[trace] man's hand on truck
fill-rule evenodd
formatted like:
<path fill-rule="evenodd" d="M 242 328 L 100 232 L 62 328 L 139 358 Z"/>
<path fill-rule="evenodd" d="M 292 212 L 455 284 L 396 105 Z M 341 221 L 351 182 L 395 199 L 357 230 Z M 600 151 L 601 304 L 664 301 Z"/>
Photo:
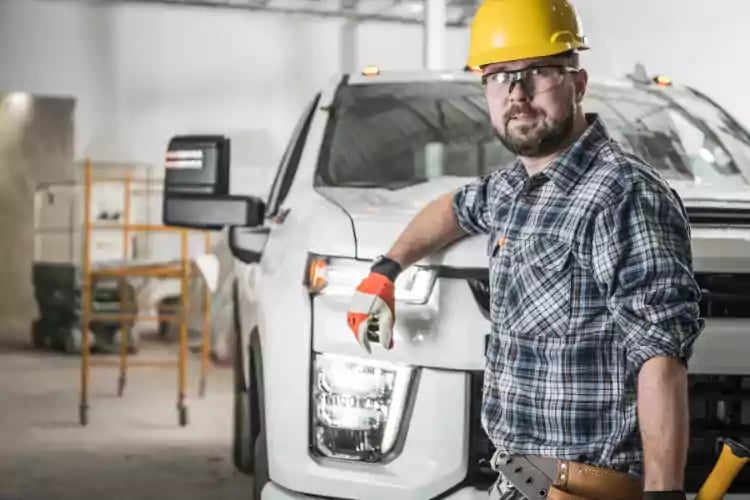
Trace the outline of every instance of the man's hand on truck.
<path fill-rule="evenodd" d="M 357 287 L 347 314 L 347 322 L 359 344 L 369 353 L 371 352 L 370 341 L 378 342 L 386 349 L 391 349 L 393 345 L 393 326 L 395 319 L 395 287 L 394 283 L 401 270 L 399 263 L 382 256 L 373 266 L 370 273 Z"/>

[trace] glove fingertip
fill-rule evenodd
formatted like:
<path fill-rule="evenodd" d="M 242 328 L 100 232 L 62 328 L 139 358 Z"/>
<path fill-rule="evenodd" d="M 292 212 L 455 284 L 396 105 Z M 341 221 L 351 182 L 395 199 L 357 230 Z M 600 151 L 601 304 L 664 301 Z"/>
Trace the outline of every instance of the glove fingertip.
<path fill-rule="evenodd" d="M 359 326 L 359 328 L 356 336 L 359 344 L 368 354 L 371 354 L 371 349 L 368 338 L 367 333 L 368 325 L 368 321 L 362 321 Z"/>

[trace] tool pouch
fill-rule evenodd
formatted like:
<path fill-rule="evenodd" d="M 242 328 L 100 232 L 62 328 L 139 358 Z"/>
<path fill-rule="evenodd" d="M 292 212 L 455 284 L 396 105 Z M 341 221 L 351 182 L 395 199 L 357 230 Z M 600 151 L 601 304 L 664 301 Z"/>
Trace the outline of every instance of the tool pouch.
<path fill-rule="evenodd" d="M 511 456 L 503 453 L 496 453 L 492 459 L 492 468 L 498 472 L 529 500 L 642 500 L 643 488 L 641 478 L 612 469 L 559 459 L 526 455 Z"/>
<path fill-rule="evenodd" d="M 600 500 L 594 498 L 581 496 L 569 493 L 566 492 L 552 485 L 549 490 L 547 496 L 547 500 Z"/>
<path fill-rule="evenodd" d="M 643 489 L 642 482 L 638 477 L 611 469 L 562 460 L 557 463 L 557 473 L 548 497 L 553 500 L 641 500 L 643 496 Z M 565 495 L 555 497 L 552 490 L 558 490 L 558 495 Z"/>

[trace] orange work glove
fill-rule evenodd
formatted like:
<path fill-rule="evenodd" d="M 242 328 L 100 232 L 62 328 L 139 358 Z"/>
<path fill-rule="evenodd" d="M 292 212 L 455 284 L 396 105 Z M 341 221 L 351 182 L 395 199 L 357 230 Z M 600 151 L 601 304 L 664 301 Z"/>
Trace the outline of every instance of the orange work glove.
<path fill-rule="evenodd" d="M 390 259 L 384 258 L 373 266 L 371 273 L 360 283 L 356 289 L 347 314 L 347 323 L 361 347 L 371 354 L 370 341 L 378 342 L 386 349 L 391 349 L 393 345 L 393 327 L 395 319 L 395 289 L 394 282 L 401 269 L 399 265 Z"/>

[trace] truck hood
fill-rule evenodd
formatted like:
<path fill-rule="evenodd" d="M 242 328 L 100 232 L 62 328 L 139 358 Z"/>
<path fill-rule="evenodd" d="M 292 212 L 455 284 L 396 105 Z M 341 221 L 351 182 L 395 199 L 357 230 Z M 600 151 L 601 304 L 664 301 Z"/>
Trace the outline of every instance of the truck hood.
<path fill-rule="evenodd" d="M 750 185 L 741 182 L 714 184 L 705 182 L 671 181 L 670 183 L 679 194 L 688 207 L 713 207 L 717 208 L 732 207 L 742 207 L 750 209 Z"/>
<path fill-rule="evenodd" d="M 441 177 L 427 182 L 396 190 L 331 187 L 318 188 L 320 194 L 342 207 L 351 218 L 354 227 L 356 244 L 356 257 L 362 259 L 373 259 L 385 252 L 419 210 L 438 196 L 455 190 L 471 180 L 463 177 Z M 727 209 L 747 211 L 744 227 L 728 221 L 713 228 L 694 227 L 693 242 L 697 269 L 714 271 L 723 270 L 729 265 L 734 269 L 750 270 L 750 260 L 743 256 L 750 255 L 750 189 L 741 183 L 733 185 L 674 181 L 670 183 L 679 194 L 689 211 L 697 209 L 702 217 L 716 209 L 720 222 L 722 218 L 721 211 Z M 460 268 L 486 268 L 486 239 L 480 236 L 464 239 L 419 263 Z"/>
<path fill-rule="evenodd" d="M 410 221 L 424 206 L 437 197 L 455 190 L 471 180 L 463 177 L 441 177 L 427 182 L 396 190 L 328 187 L 317 189 L 322 195 L 342 207 L 352 219 L 356 237 L 356 257 L 362 259 L 374 259 L 379 255 L 384 254 Z M 467 238 L 422 262 L 457 267 L 486 267 L 483 238 Z"/>

